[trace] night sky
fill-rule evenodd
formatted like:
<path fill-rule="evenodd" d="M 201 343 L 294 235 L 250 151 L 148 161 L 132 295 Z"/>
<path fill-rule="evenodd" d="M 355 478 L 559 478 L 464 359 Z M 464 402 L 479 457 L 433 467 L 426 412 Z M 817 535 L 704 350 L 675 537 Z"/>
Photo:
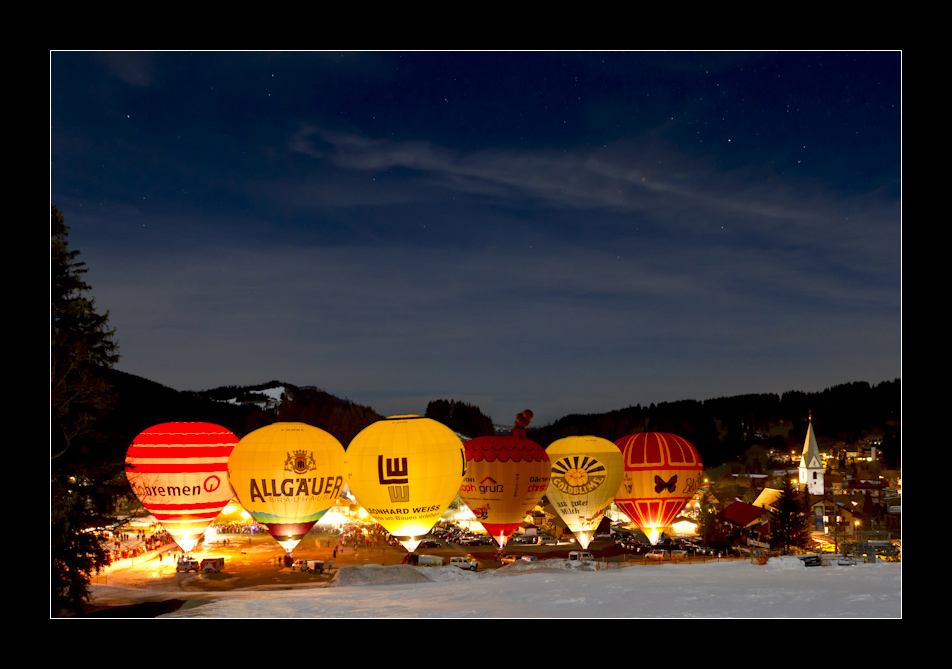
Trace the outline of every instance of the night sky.
<path fill-rule="evenodd" d="M 602 412 L 637 404 L 794 390 L 819 391 L 839 383 L 901 379 L 901 52 L 50 52 L 50 192 L 70 228 L 69 242 L 81 255 L 98 309 L 109 312 L 122 355 L 118 368 L 181 391 L 278 381 L 314 386 L 388 414 L 422 413 L 433 398 L 475 403 L 497 423 L 510 424 L 519 411 L 532 409 L 540 426 L 567 414 Z"/>

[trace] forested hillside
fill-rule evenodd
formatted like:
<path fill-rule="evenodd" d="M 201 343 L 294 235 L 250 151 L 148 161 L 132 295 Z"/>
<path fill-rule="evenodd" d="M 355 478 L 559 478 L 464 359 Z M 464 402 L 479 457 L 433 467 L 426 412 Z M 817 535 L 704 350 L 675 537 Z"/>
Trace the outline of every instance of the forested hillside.
<path fill-rule="evenodd" d="M 276 381 L 253 386 L 229 386 L 200 391 L 177 391 L 139 377 L 110 370 L 110 379 L 115 389 L 117 401 L 105 424 L 111 432 L 125 434 L 122 455 L 131 439 L 143 429 L 162 422 L 187 421 L 207 421 L 222 425 L 241 437 L 258 428 L 277 421 L 297 421 L 320 427 L 333 435 L 346 446 L 359 431 L 382 417 L 371 408 L 359 405 L 312 387 L 300 387 Z"/>
<path fill-rule="evenodd" d="M 678 434 L 694 444 L 706 465 L 713 466 L 742 458 L 745 451 L 754 445 L 782 448 L 801 448 L 811 414 L 815 433 L 821 444 L 840 442 L 852 443 L 870 435 L 879 435 L 883 437 L 882 450 L 887 466 L 898 467 L 901 457 L 900 433 L 901 417 L 901 381 L 897 379 L 874 385 L 864 382 L 847 383 L 814 393 L 791 391 L 781 394 L 760 394 L 716 398 L 703 401 L 687 400 L 642 406 L 638 405 L 605 413 L 566 416 L 549 425 L 531 431 L 533 439 L 544 446 L 561 437 L 579 434 L 593 434 L 613 441 L 630 433 L 646 431 L 660 431 Z"/>
<path fill-rule="evenodd" d="M 758 394 L 633 406 L 597 414 L 570 414 L 548 425 L 530 427 L 531 438 L 544 446 L 566 435 L 593 434 L 613 441 L 630 433 L 644 431 L 668 431 L 684 437 L 697 447 L 707 467 L 742 459 L 745 451 L 753 445 L 799 449 L 802 445 L 810 415 L 820 444 L 839 442 L 852 443 L 870 435 L 882 435 L 882 450 L 888 467 L 900 466 L 901 380 L 871 384 L 864 382 L 847 383 L 814 393 L 791 391 L 781 394 Z M 116 403 L 103 429 L 114 435 L 110 454 L 121 462 L 127 444 L 139 431 L 160 422 L 202 420 L 221 424 L 240 436 L 274 421 L 301 421 L 328 431 L 346 446 L 362 428 L 383 417 L 370 407 L 359 405 L 314 387 L 301 387 L 276 381 L 254 386 L 216 388 L 197 392 L 176 391 L 138 377 L 110 370 L 111 381 L 116 389 Z M 481 436 L 493 432 L 493 419 L 480 411 L 479 407 L 455 400 L 437 399 L 430 402 L 424 414 L 469 437 Z"/>

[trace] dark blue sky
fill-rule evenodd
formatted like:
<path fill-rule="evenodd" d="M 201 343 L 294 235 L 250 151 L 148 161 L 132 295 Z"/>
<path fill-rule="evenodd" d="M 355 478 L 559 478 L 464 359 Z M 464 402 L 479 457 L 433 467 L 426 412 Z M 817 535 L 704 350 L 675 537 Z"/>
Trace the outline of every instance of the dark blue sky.
<path fill-rule="evenodd" d="M 568 413 L 591 413 L 637 404 L 758 392 L 813 391 L 851 381 L 879 382 L 901 377 L 901 53 L 895 52 L 133 52 L 52 52 L 51 57 L 51 201 L 63 211 L 100 309 L 109 311 L 123 355 L 119 368 L 183 391 L 278 380 L 318 387 L 389 414 L 423 412 L 429 399 L 457 399 L 477 404 L 500 424 L 529 407 L 542 425 Z"/>

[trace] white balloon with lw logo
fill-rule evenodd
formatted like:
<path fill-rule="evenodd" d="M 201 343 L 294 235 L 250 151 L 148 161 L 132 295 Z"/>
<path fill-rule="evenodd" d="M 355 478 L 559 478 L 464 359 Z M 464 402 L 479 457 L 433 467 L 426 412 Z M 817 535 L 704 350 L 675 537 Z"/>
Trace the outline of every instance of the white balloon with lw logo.
<path fill-rule="evenodd" d="M 466 463 L 462 440 L 450 429 L 437 421 L 419 416 L 399 415 L 377 421 L 357 434 L 346 449 L 344 464 L 347 485 L 364 510 L 401 543 L 409 552 L 413 552 L 425 536 L 440 518 L 460 490 Z"/>
<path fill-rule="evenodd" d="M 547 498 L 583 548 L 587 548 L 604 515 L 606 509 L 612 501 L 624 477 L 624 461 L 622 453 L 612 441 L 595 436 L 572 436 L 555 441 L 546 448 L 552 465 Z"/>

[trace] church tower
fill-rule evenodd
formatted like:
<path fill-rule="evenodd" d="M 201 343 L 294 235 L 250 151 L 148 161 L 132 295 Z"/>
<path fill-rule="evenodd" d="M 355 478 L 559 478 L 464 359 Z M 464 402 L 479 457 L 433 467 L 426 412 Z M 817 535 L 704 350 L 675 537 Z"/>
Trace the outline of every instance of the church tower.
<path fill-rule="evenodd" d="M 799 481 L 801 488 L 806 490 L 810 495 L 824 495 L 824 476 L 823 465 L 812 425 L 812 413 L 801 457 L 799 468 Z"/>

